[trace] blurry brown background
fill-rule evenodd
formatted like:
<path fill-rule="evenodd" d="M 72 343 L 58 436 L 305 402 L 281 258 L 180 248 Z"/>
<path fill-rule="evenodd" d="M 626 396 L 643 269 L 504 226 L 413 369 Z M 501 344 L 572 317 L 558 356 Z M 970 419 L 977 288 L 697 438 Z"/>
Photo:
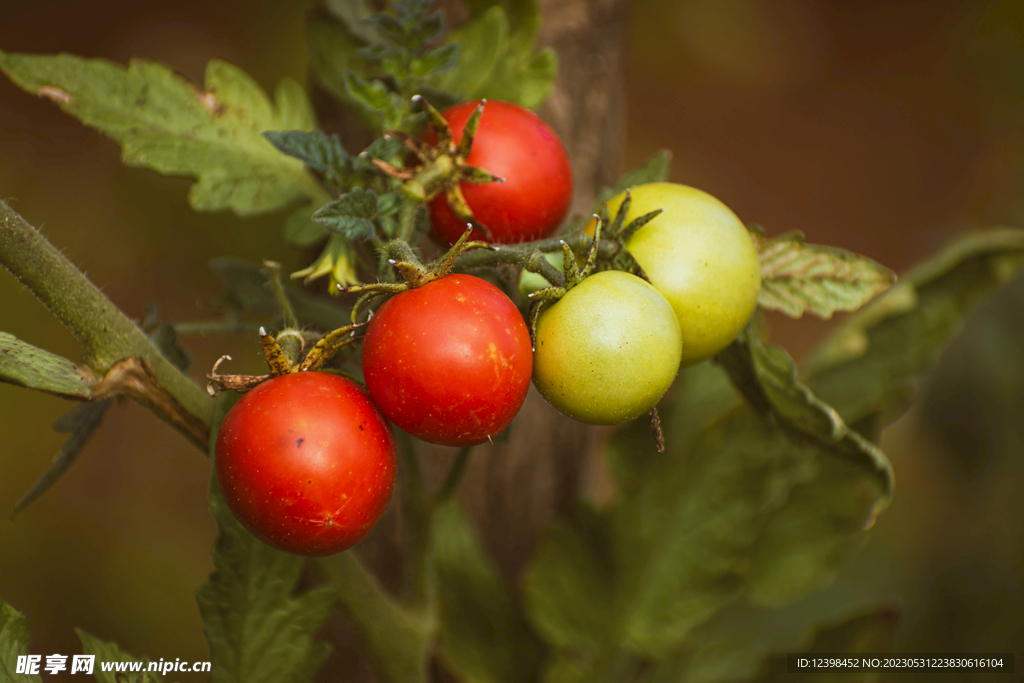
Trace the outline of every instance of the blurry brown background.
<path fill-rule="evenodd" d="M 636 0 L 630 37 L 627 167 L 661 148 L 673 149 L 672 179 L 705 189 L 771 233 L 801 229 L 811 241 L 850 248 L 902 271 L 961 231 L 990 224 L 1023 224 L 1024 4 L 1012 1 L 924 2 L 835 2 L 747 0 Z M 783 611 L 769 634 L 763 611 L 736 609 L 715 622 L 723 632 L 742 627 L 782 651 L 798 645 L 811 619 L 832 618 L 898 598 L 906 610 L 897 643 L 907 651 L 1007 651 L 1024 641 L 1021 593 L 1024 383 L 1024 284 L 1020 280 L 971 324 L 932 383 L 928 399 L 888 432 L 884 444 L 898 476 L 898 495 L 867 546 L 835 586 Z M 103 427 L 62 481 L 13 521 L 0 520 L 0 596 L 28 615 L 35 654 L 79 653 L 74 625 L 150 658 L 201 660 L 208 657 L 192 592 L 207 576 L 215 527 L 205 509 L 207 461 L 169 428 L 131 402 L 109 411 Z M 300 257 L 280 240 L 282 216 L 240 220 L 228 214 L 195 214 L 186 205 L 187 182 L 120 166 L 117 145 L 0 78 L 0 195 L 37 226 L 130 315 L 142 319 L 145 302 L 157 302 L 164 317 L 178 321 L 212 317 L 199 302 L 221 290 L 204 263 L 214 256 L 272 257 L 292 268 Z M 165 62 L 199 83 L 207 60 L 216 57 L 238 63 L 269 90 L 285 75 L 306 80 L 302 3 L 181 0 L 164 6 L 109 0 L 90 3 L 0 0 L 0 50 L 72 53 L 123 62 L 136 55 Z M 9 509 L 48 464 L 62 441 L 49 425 L 67 406 L 60 400 L 0 384 L 0 510 Z M 0 329 L 74 360 L 75 342 L 11 276 L 0 273 Z M 226 337 L 187 340 L 198 379 L 222 352 L 258 369 L 257 348 Z M 776 339 L 799 359 L 829 327 L 825 322 L 773 320 Z"/>

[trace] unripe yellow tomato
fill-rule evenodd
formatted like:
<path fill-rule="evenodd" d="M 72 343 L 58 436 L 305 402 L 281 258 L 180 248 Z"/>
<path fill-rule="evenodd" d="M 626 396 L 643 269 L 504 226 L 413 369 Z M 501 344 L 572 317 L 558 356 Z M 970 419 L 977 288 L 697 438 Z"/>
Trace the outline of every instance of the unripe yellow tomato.
<path fill-rule="evenodd" d="M 537 325 L 532 380 L 544 397 L 561 412 L 582 422 L 605 425 L 617 424 L 636 418 L 652 409 L 671 385 L 678 371 L 681 348 L 680 332 L 671 306 L 655 288 L 640 278 L 622 271 L 602 271 L 584 279 L 561 299 L 542 312 Z"/>
<path fill-rule="evenodd" d="M 624 223 L 655 210 L 663 209 L 662 213 L 638 230 L 625 245 L 655 286 L 670 303 L 677 317 L 682 335 L 682 365 L 690 365 L 711 357 L 726 347 L 744 327 L 756 308 L 761 282 L 758 254 L 748 230 L 730 209 L 714 197 L 698 189 L 674 183 L 650 183 L 630 188 L 632 202 Z M 609 215 L 614 219 L 625 197 L 623 192 L 608 202 Z M 593 235 L 594 222 L 593 218 L 586 230 Z"/>

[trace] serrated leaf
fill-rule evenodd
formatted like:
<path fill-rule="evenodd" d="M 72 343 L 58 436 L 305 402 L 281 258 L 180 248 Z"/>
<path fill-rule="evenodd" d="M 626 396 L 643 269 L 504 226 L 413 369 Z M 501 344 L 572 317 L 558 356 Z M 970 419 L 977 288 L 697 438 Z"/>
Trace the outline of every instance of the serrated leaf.
<path fill-rule="evenodd" d="M 91 394 L 91 390 L 73 362 L 22 341 L 8 333 L 0 332 L 0 382 L 6 382 L 27 388 L 65 396 L 86 398 Z"/>
<path fill-rule="evenodd" d="M 457 504 L 452 502 L 437 510 L 433 516 L 431 534 L 437 574 L 439 613 L 439 639 L 446 662 L 464 678 L 475 683 L 503 683 L 507 681 L 531 679 L 539 667 L 543 645 L 529 627 L 516 601 L 495 570 Z"/>
<path fill-rule="evenodd" d="M 893 272 L 870 259 L 838 248 L 806 244 L 802 233 L 794 232 L 766 240 L 757 240 L 761 267 L 762 286 L 759 294 L 758 305 L 764 309 L 780 311 L 791 317 L 798 318 L 807 311 L 827 320 L 837 311 L 855 311 L 887 288 L 896 280 Z"/>
<path fill-rule="evenodd" d="M 28 682 L 35 683 L 43 681 L 40 675 L 18 673 L 16 668 L 18 657 L 27 655 L 31 637 L 25 616 L 0 599 L 0 683 L 23 683 Z"/>
<path fill-rule="evenodd" d="M 438 10 L 421 19 L 415 29 L 414 35 L 415 39 L 415 48 L 435 40 L 443 35 L 445 28 L 445 16 L 443 11 Z M 425 7 L 430 7 L 428 3 Z"/>
<path fill-rule="evenodd" d="M 385 13 L 376 13 L 369 16 L 365 21 L 372 24 L 385 39 L 395 45 L 400 45 L 404 43 L 405 35 L 405 28 L 402 22 L 395 17 Z"/>
<path fill-rule="evenodd" d="M 49 489 L 63 474 L 72 463 L 100 423 L 112 399 L 106 399 L 101 401 L 80 403 L 57 419 L 52 427 L 56 432 L 71 432 L 50 466 L 13 507 L 12 516 L 20 512 Z"/>
<path fill-rule="evenodd" d="M 344 176 L 349 155 L 343 147 L 337 134 L 327 135 L 319 130 L 308 131 L 298 130 L 284 130 L 280 131 L 266 131 L 262 134 L 275 147 L 283 153 L 301 160 L 307 165 L 336 181 Z"/>
<path fill-rule="evenodd" d="M 460 61 L 460 51 L 458 43 L 451 43 L 429 52 L 422 57 L 412 60 L 410 67 L 410 75 L 414 78 L 423 78 L 436 73 L 440 73 L 450 70 Z"/>
<path fill-rule="evenodd" d="M 375 227 L 371 219 L 377 215 L 377 194 L 372 190 L 365 190 L 361 188 L 355 188 L 350 192 L 343 195 L 337 200 L 324 205 L 312 215 L 313 220 L 332 232 L 354 241 L 367 240 L 375 235 Z"/>
<path fill-rule="evenodd" d="M 814 392 L 834 407 L 851 425 L 879 414 L 885 424 L 903 411 L 915 394 L 920 380 L 954 336 L 959 333 L 971 304 L 981 295 L 1006 282 L 1024 265 L 1024 230 L 999 229 L 966 236 L 902 277 L 897 285 L 839 326 L 816 351 L 806 367 L 807 382 Z"/>
<path fill-rule="evenodd" d="M 362 110 L 363 118 L 374 130 L 378 134 L 384 130 L 399 128 L 402 122 L 402 113 L 404 109 L 404 104 L 401 98 L 397 93 L 390 91 L 382 81 L 364 78 L 351 71 L 346 71 L 343 76 L 343 81 L 348 97 L 355 106 Z"/>
<path fill-rule="evenodd" d="M 66 111 L 120 143 L 125 164 L 148 168 L 163 174 L 193 177 L 197 181 L 188 192 L 191 206 L 200 212 L 230 209 L 240 216 L 271 211 L 301 199 L 325 199 L 325 192 L 299 161 L 281 154 L 260 135 L 263 130 L 313 128 L 312 109 L 298 85 L 285 80 L 278 89 L 275 106 L 257 84 L 239 68 L 216 59 L 208 64 L 204 91 L 196 88 L 163 64 L 133 59 L 126 68 L 105 60 L 80 58 L 72 55 L 41 56 L 0 53 L 0 67 L 20 88 L 50 98 Z"/>
<path fill-rule="evenodd" d="M 147 658 L 139 658 L 125 652 L 115 643 L 100 640 L 82 629 L 74 629 L 82 644 L 84 654 L 95 656 L 93 674 L 99 683 L 121 683 L 128 678 L 124 672 L 133 670 L 127 665 L 122 672 L 112 671 L 104 671 L 99 663 L 142 663 L 142 670 L 129 678 L 135 683 L 159 683 L 162 679 L 158 673 L 147 671 L 151 659 Z M 113 664 L 113 668 L 117 668 L 117 664 Z"/>
<path fill-rule="evenodd" d="M 298 247 L 306 247 L 311 246 L 325 239 L 329 233 L 325 228 L 312 220 L 312 216 L 319 207 L 314 204 L 310 203 L 299 207 L 290 213 L 285 224 L 284 237 L 287 242 Z"/>
<path fill-rule="evenodd" d="M 877 502 L 879 511 L 887 505 L 895 485 L 891 465 L 880 451 L 857 434 L 850 432 L 837 411 L 819 398 L 798 379 L 796 365 L 783 349 L 763 343 L 748 327 L 718 358 L 753 408 L 764 416 L 776 419 L 782 426 L 818 443 L 827 451 L 850 460 L 876 478 L 881 497 Z"/>
<path fill-rule="evenodd" d="M 848 654 L 890 652 L 900 614 L 897 607 L 885 607 L 852 618 L 839 624 L 820 628 L 801 652 L 809 655 L 820 654 Z M 799 676 L 800 680 L 815 683 L 839 681 L 850 683 L 872 683 L 880 678 L 879 672 L 822 669 L 804 673 Z M 754 683 L 790 682 L 795 675 L 788 672 L 786 655 L 769 657 L 765 662 L 762 670 Z"/>
<path fill-rule="evenodd" d="M 227 507 L 213 476 L 211 480 L 209 495 L 211 511 L 218 524 L 218 536 L 213 555 L 214 571 L 208 580 L 196 593 L 205 636 L 210 645 L 211 679 L 214 683 L 245 681 L 249 683 L 291 681 L 298 683 L 311 680 L 328 655 L 329 645 L 312 641 L 312 636 L 328 618 L 336 601 L 334 589 L 325 586 L 296 595 L 305 559 L 273 549 L 257 539 L 244 529 Z M 238 396 L 227 392 L 220 395 L 211 436 L 211 459 L 216 457 L 212 446 L 220 422 Z"/>

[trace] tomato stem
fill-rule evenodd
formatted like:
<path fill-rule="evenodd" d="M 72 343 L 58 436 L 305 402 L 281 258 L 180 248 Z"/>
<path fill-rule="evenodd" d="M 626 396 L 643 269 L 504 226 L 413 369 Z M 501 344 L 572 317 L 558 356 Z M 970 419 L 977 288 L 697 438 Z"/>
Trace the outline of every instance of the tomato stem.
<path fill-rule="evenodd" d="M 279 263 L 267 260 L 263 262 L 264 269 L 264 273 L 270 283 L 275 298 L 283 318 L 285 328 L 294 329 L 298 329 L 298 321 L 284 287 L 281 277 L 281 267 Z"/>

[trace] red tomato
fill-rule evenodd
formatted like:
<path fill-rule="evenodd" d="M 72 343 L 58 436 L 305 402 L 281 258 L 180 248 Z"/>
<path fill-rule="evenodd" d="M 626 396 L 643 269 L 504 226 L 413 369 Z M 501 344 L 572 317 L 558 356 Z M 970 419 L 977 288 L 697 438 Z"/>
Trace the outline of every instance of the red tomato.
<path fill-rule="evenodd" d="M 284 551 L 307 556 L 321 556 L 342 552 L 362 539 L 378 521 L 392 497 L 396 473 L 396 445 L 392 430 L 363 389 L 351 380 L 323 372 L 304 372 L 285 375 L 264 382 L 244 395 L 226 415 L 217 436 L 215 451 L 216 472 L 224 500 L 243 526 L 268 545 Z"/>
<path fill-rule="evenodd" d="M 507 428 L 525 399 L 532 375 L 532 351 L 528 329 L 513 302 L 495 286 L 472 275 L 454 274 L 394 296 L 378 309 L 368 326 L 362 349 L 362 366 L 368 391 L 383 413 L 401 429 L 423 440 L 443 445 L 460 446 L 480 444 Z"/>
<path fill-rule="evenodd" d="M 461 183 L 460 187 L 475 218 L 490 230 L 494 243 L 514 243 L 547 237 L 559 226 L 569 209 L 573 193 L 573 173 L 566 150 L 553 130 L 533 112 L 517 105 L 501 101 L 487 100 L 467 162 L 504 179 L 503 183 Z M 429 207 L 434 236 L 439 242 L 452 244 L 466 230 L 466 223 L 453 213 L 443 193 L 430 202 Z M 460 140 L 467 120 L 480 100 L 457 105 L 443 112 L 456 142 Z M 471 239 L 485 239 L 478 230 Z"/>

